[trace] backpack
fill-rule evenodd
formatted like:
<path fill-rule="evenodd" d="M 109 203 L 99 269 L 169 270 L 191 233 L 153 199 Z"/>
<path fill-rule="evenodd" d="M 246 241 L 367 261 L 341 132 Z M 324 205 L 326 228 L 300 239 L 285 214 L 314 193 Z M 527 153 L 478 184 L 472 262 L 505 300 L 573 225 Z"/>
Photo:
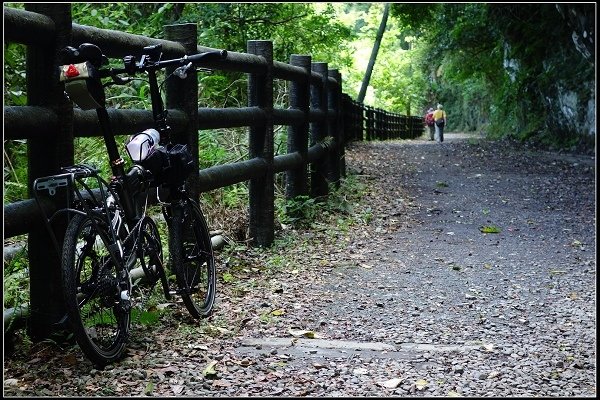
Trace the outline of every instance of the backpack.
<path fill-rule="evenodd" d="M 433 113 L 428 113 L 425 118 L 425 121 L 426 125 L 431 126 L 435 125 L 434 124 Z"/>

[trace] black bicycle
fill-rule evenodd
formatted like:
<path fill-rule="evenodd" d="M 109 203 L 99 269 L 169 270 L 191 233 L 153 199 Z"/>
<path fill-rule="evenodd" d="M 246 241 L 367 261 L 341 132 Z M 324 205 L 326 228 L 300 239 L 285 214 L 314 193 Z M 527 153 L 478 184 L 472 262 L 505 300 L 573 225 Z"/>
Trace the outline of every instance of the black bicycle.
<path fill-rule="evenodd" d="M 171 67 L 176 68 L 166 79 L 185 79 L 189 71 L 203 62 L 226 57 L 226 51 L 214 51 L 162 61 L 162 47 L 158 45 L 144 47 L 139 57 L 129 56 L 123 58 L 123 67 L 112 68 L 98 46 L 86 42 L 77 48 L 67 47 L 62 51 L 63 63 L 59 68 L 60 80 L 65 86 L 65 94 L 83 110 L 96 109 L 113 176 L 105 181 L 96 168 L 83 164 L 62 168 L 61 174 L 35 179 L 34 194 L 42 210 L 42 197 L 62 198 L 67 204 L 49 216 L 45 214 L 47 226 L 58 249 L 58 242 L 53 228 L 61 219 L 66 227 L 61 253 L 63 288 L 67 323 L 82 351 L 95 364 L 106 365 L 122 357 L 128 340 L 132 319 L 132 307 L 144 301 L 143 295 L 160 280 L 166 299 L 179 295 L 190 314 L 197 319 L 209 316 L 213 308 L 216 292 L 216 280 L 211 238 L 205 218 L 199 205 L 186 191 L 185 181 L 195 166 L 187 145 L 171 143 L 170 133 L 157 79 L 157 71 Z M 131 136 L 125 147 L 133 162 L 129 169 L 121 157 L 111 127 L 105 100 L 105 87 L 109 85 L 124 85 L 141 74 L 147 75 L 155 127 Z M 159 228 L 147 211 L 154 190 L 168 227 L 169 269 L 175 276 L 176 284 L 172 284 L 167 274 Z"/>

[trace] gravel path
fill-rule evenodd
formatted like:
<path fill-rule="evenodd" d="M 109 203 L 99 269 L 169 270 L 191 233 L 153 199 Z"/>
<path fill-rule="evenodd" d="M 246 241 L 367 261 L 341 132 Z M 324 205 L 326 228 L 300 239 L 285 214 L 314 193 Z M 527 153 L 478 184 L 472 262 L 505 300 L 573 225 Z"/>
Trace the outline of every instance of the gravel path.
<path fill-rule="evenodd" d="M 368 223 L 339 232 L 337 240 L 308 245 L 326 236 L 327 226 L 302 233 L 304 239 L 288 244 L 289 255 L 295 255 L 298 265 L 284 265 L 277 275 L 259 275 L 248 264 L 248 287 L 222 285 L 214 317 L 194 326 L 185 316 L 173 317 L 160 330 L 140 328 L 124 361 L 99 371 L 93 367 L 73 345 L 63 350 L 54 345 L 35 345 L 4 360 L 4 396 L 100 396 L 104 395 L 205 396 L 415 396 L 511 397 L 516 396 L 596 397 L 596 266 L 595 157 L 531 151 L 505 143 L 490 143 L 470 136 L 448 133 L 443 144 L 421 140 L 353 144 L 346 152 L 347 168 L 370 187 L 361 206 L 353 211 L 373 215 Z"/>

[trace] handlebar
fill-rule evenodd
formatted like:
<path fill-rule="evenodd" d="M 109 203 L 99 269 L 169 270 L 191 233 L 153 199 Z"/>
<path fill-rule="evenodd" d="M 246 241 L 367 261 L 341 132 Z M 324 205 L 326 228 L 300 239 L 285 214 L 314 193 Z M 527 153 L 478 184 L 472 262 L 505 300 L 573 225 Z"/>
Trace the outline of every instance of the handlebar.
<path fill-rule="evenodd" d="M 124 61 L 125 67 L 121 68 L 111 68 L 99 70 L 100 78 L 111 77 L 119 83 L 124 83 L 128 80 L 118 77 L 118 75 L 123 74 L 131 75 L 148 71 L 155 71 L 169 67 L 178 66 L 174 74 L 184 79 L 188 70 L 192 68 L 198 68 L 197 64 L 201 62 L 224 60 L 227 56 L 227 50 L 216 50 L 214 51 L 200 53 L 175 59 L 152 62 L 144 61 L 143 57 L 139 62 L 129 56 L 124 57 Z"/>
<path fill-rule="evenodd" d="M 104 65 L 108 63 L 108 59 L 102 52 L 98 46 L 88 43 L 83 43 L 77 48 L 69 46 L 64 48 L 61 52 L 61 57 L 65 64 L 81 63 L 86 61 L 93 65 L 98 71 L 100 78 L 112 77 L 115 83 L 124 83 L 128 80 L 117 76 L 123 74 L 133 75 L 148 71 L 154 71 L 175 66 L 180 68 L 174 73 L 184 79 L 187 71 L 193 67 L 197 69 L 198 63 L 222 60 L 227 57 L 227 50 L 217 50 L 190 55 L 186 55 L 180 58 L 165 60 L 159 60 L 162 56 L 162 44 L 144 47 L 142 56 L 138 59 L 131 55 L 123 57 L 123 61 L 124 67 L 120 68 L 111 67 L 101 68 Z"/>

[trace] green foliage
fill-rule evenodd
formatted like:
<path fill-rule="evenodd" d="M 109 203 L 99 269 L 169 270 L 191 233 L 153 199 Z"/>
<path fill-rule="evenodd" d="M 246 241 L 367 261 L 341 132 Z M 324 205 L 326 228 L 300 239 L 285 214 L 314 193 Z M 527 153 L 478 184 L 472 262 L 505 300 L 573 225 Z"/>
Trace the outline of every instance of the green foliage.
<path fill-rule="evenodd" d="M 204 168 L 227 162 L 231 162 L 235 160 L 232 155 L 224 145 L 222 140 L 220 140 L 221 136 L 218 131 L 210 130 L 201 130 L 199 133 L 199 160 L 200 168 Z"/>
<path fill-rule="evenodd" d="M 594 31 L 594 9 L 591 5 L 445 3 L 417 7 L 407 4 L 393 4 L 391 13 L 404 27 L 416 30 L 415 35 L 422 39 L 416 64 L 430 80 L 424 94 L 427 104 L 443 103 L 448 114 L 451 130 L 483 130 L 493 137 L 509 136 L 519 139 L 562 147 L 584 142 L 587 136 L 584 127 L 589 125 L 590 102 L 594 100 L 593 81 L 594 70 L 593 57 L 594 51 L 590 33 Z"/>
<path fill-rule="evenodd" d="M 365 185 L 360 183 L 355 176 L 349 175 L 345 178 L 341 179 L 339 188 L 334 185 L 330 185 L 328 197 L 322 198 L 314 198 L 304 195 L 297 196 L 291 199 L 285 199 L 281 197 L 276 198 L 276 215 L 278 219 L 282 224 L 291 226 L 298 229 L 309 229 L 316 223 L 325 221 L 328 223 L 335 221 L 338 225 L 349 226 L 356 223 L 367 223 L 371 218 L 370 209 L 363 214 L 354 213 L 354 204 L 358 202 L 365 190 Z"/>
<path fill-rule="evenodd" d="M 26 141 L 22 140 L 5 140 L 3 143 L 3 158 L 4 162 L 3 177 L 4 204 L 27 198 L 27 152 Z M 26 87 L 25 58 L 25 46 L 17 43 L 5 43 L 4 52 L 4 102 L 5 106 L 20 106 L 27 105 Z"/>
<path fill-rule="evenodd" d="M 4 204 L 6 204 L 24 199 L 28 197 L 27 179 L 27 146 L 25 140 L 5 140 L 3 143 L 3 157 L 4 163 L 3 176 Z"/>
<path fill-rule="evenodd" d="M 182 16 L 182 22 L 198 22 L 199 42 L 203 45 L 229 49 L 233 51 L 246 52 L 247 40 L 272 40 L 274 44 L 274 60 L 287 61 L 292 54 L 310 54 L 316 59 L 323 55 L 327 55 L 326 61 L 331 62 L 331 49 L 342 46 L 351 34 L 349 30 L 335 20 L 332 6 L 328 5 L 316 12 L 315 4 L 307 3 L 187 3 Z"/>
<path fill-rule="evenodd" d="M 431 20 L 435 15 L 437 6 L 436 4 L 414 3 L 392 3 L 390 10 L 390 15 L 396 18 L 401 26 L 410 31 L 414 35 L 426 29 Z"/>
<path fill-rule="evenodd" d="M 388 18 L 367 91 L 364 103 L 374 107 L 380 108 L 393 112 L 412 115 L 419 114 L 423 101 L 423 89 L 426 85 L 426 77 L 417 66 L 419 50 L 418 39 L 410 30 L 399 24 L 393 18 Z M 347 6 L 340 3 L 335 5 L 340 20 L 357 32 L 357 38 L 350 43 L 352 50 L 352 65 L 344 65 L 340 69 L 342 75 L 343 91 L 353 97 L 358 95 L 371 54 L 376 34 L 380 24 L 384 5 L 380 3 L 369 4 L 369 6 Z"/>
<path fill-rule="evenodd" d="M 29 262 L 26 247 L 25 247 L 12 256 L 8 262 L 5 258 L 3 265 L 3 305 L 4 309 L 16 307 L 28 304 L 29 300 L 29 289 L 28 268 Z"/>
<path fill-rule="evenodd" d="M 313 198 L 308 197 L 310 196 L 301 195 L 285 201 L 281 206 L 281 213 L 279 216 L 280 222 L 286 225 L 296 224 L 300 225 L 305 224 L 311 224 L 315 217 L 319 212 L 319 203 Z"/>
<path fill-rule="evenodd" d="M 149 310 L 151 311 L 144 310 L 140 310 L 133 308 L 131 313 L 133 321 L 137 321 L 144 325 L 156 325 L 159 321 L 160 314 L 158 310 Z"/>
<path fill-rule="evenodd" d="M 234 281 L 234 277 L 231 273 L 225 272 L 222 274 L 222 278 L 223 282 L 228 283 L 230 283 Z"/>
<path fill-rule="evenodd" d="M 17 43 L 5 43 L 4 54 L 4 101 L 5 105 L 14 105 L 18 106 L 27 104 L 26 90 L 25 53 L 25 46 Z"/>

